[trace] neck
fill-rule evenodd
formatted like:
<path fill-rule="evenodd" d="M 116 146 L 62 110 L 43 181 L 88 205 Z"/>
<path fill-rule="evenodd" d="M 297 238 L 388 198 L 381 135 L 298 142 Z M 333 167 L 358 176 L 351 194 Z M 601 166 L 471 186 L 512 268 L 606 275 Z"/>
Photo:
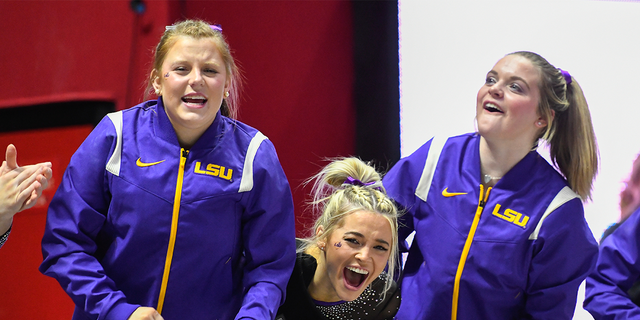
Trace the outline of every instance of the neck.
<path fill-rule="evenodd" d="M 305 253 L 309 254 L 315 258 L 317 263 L 317 267 L 312 280 L 308 287 L 308 291 L 313 300 L 325 302 L 334 302 L 341 301 L 332 287 L 329 279 L 327 273 L 325 259 L 325 252 L 316 247 L 308 248 Z"/>
<path fill-rule="evenodd" d="M 492 186 L 531 151 L 531 146 L 526 144 L 505 144 L 501 142 L 497 143 L 488 140 L 481 136 L 480 147 L 480 162 L 482 183 Z M 484 176 L 487 175 L 493 178 L 485 183 Z"/>

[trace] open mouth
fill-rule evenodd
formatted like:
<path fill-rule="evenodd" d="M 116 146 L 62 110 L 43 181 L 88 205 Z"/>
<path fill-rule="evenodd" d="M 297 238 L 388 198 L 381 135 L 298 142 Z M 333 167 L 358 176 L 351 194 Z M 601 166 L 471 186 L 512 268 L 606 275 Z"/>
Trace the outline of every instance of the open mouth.
<path fill-rule="evenodd" d="M 188 96 L 182 97 L 182 101 L 189 104 L 198 104 L 202 105 L 206 103 L 207 101 L 207 99 L 203 96 L 193 95 L 195 96 Z"/>
<path fill-rule="evenodd" d="M 346 287 L 352 290 L 358 290 L 366 280 L 368 278 L 369 272 L 365 269 L 354 267 L 349 266 L 344 268 L 343 274 Z"/>
<path fill-rule="evenodd" d="M 492 103 L 485 103 L 484 105 L 484 109 L 490 112 L 504 113 L 498 106 Z"/>

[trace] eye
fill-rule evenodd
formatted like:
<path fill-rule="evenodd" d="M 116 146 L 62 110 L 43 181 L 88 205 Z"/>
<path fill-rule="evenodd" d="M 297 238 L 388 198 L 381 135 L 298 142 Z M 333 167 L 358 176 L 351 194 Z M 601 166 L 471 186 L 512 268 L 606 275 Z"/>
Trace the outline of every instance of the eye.
<path fill-rule="evenodd" d="M 346 238 L 344 239 L 347 243 L 348 242 L 352 244 L 356 244 L 356 245 L 360 244 L 358 240 L 354 238 Z"/>
<path fill-rule="evenodd" d="M 496 79 L 493 77 L 490 76 L 486 78 L 485 83 L 487 85 L 491 85 L 496 83 Z"/>
<path fill-rule="evenodd" d="M 216 74 L 219 72 L 215 69 L 211 68 L 206 68 L 202 70 L 204 71 L 203 72 Z"/>
<path fill-rule="evenodd" d="M 523 92 L 523 91 L 520 85 L 516 83 L 513 83 L 509 85 L 510 89 L 516 92 Z"/>
<path fill-rule="evenodd" d="M 188 70 L 186 67 L 182 66 L 178 66 L 173 69 L 173 71 L 174 71 L 180 74 L 183 74 L 189 71 Z"/>
<path fill-rule="evenodd" d="M 386 251 L 385 252 L 389 250 L 389 249 L 383 246 L 379 245 L 377 246 L 375 246 L 374 249 L 382 251 Z"/>

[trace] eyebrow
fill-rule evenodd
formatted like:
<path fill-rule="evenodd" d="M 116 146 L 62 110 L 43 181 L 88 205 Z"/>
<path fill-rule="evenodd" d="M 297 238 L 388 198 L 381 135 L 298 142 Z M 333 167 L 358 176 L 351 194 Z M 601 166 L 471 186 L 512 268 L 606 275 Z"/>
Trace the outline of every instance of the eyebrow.
<path fill-rule="evenodd" d="M 206 66 L 212 65 L 213 66 L 220 67 L 224 65 L 224 63 L 222 63 L 222 64 L 217 61 L 206 61 L 202 64 Z M 179 59 L 181 60 L 176 60 L 171 63 L 172 67 L 173 65 L 184 64 L 193 64 L 187 59 Z"/>
<path fill-rule="evenodd" d="M 530 91 L 530 88 L 527 82 L 522 78 L 518 76 L 513 76 L 508 79 L 513 80 L 519 80 L 525 84 L 528 90 L 529 89 Z M 492 74 L 497 76 L 499 74 L 496 71 L 492 70 L 488 72 L 488 74 Z"/>
<path fill-rule="evenodd" d="M 354 235 L 358 237 L 364 238 L 364 235 L 358 232 L 354 231 L 349 231 L 351 232 L 345 232 L 345 235 Z M 390 245 L 386 240 L 382 239 L 376 239 L 375 241 L 379 242 L 380 243 L 384 244 L 388 246 L 390 246 Z"/>

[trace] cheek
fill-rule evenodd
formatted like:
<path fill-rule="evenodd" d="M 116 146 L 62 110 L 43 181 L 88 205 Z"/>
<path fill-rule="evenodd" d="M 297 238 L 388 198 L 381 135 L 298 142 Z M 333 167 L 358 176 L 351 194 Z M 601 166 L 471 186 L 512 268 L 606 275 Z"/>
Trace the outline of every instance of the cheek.
<path fill-rule="evenodd" d="M 390 254 L 388 250 L 387 252 L 376 257 L 376 273 L 378 274 L 383 271 L 387 264 L 390 256 Z"/>
<path fill-rule="evenodd" d="M 537 105 L 531 101 L 529 100 L 525 100 L 527 101 L 518 101 L 518 102 L 515 106 L 514 111 L 518 113 L 520 116 L 524 117 L 528 118 L 526 119 L 533 118 L 538 119 L 537 110 Z"/>
<path fill-rule="evenodd" d="M 335 242 L 331 244 L 330 248 L 327 252 L 326 260 L 327 264 L 327 268 L 331 272 L 340 273 L 342 272 L 342 268 L 345 263 L 351 256 L 351 252 L 349 246 L 343 242 Z"/>
<path fill-rule="evenodd" d="M 188 85 L 188 77 L 185 77 L 181 76 L 174 72 L 165 72 L 162 76 L 162 80 L 161 82 L 164 87 L 173 89 L 174 88 L 179 88 Z"/>
<path fill-rule="evenodd" d="M 487 86 L 483 86 L 478 90 L 477 97 L 477 101 L 480 103 L 485 96 L 486 96 L 488 92 L 488 88 Z"/>

